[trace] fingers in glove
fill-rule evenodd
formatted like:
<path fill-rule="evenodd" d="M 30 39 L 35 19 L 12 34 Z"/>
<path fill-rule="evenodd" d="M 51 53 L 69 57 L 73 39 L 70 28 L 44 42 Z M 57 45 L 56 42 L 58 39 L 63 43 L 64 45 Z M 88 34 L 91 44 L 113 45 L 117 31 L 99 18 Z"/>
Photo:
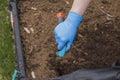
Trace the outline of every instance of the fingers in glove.
<path fill-rule="evenodd" d="M 61 41 L 58 43 L 58 50 L 62 50 L 65 45 L 65 42 Z"/>
<path fill-rule="evenodd" d="M 57 44 L 60 42 L 60 38 L 59 37 L 55 35 L 55 40 Z"/>
<path fill-rule="evenodd" d="M 67 45 L 66 51 L 68 51 L 71 47 L 72 43 L 70 42 L 68 42 Z"/>

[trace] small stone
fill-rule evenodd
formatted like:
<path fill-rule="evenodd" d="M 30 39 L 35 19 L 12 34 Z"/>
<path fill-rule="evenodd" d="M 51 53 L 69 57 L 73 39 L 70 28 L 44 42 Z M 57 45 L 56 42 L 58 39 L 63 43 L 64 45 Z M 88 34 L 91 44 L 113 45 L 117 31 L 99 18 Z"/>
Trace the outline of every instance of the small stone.
<path fill-rule="evenodd" d="M 68 6 L 70 3 L 69 1 L 65 1 Z"/>
<path fill-rule="evenodd" d="M 44 33 L 44 30 L 40 31 L 43 33 Z"/>
<path fill-rule="evenodd" d="M 73 61 L 74 64 L 76 61 Z"/>
<path fill-rule="evenodd" d="M 30 8 L 33 10 L 37 10 L 37 8 L 33 7 Z"/>
<path fill-rule="evenodd" d="M 34 71 L 32 71 L 31 74 L 32 78 L 35 79 L 36 77 Z"/>
<path fill-rule="evenodd" d="M 114 19 L 108 16 L 106 18 L 107 20 L 111 20 Z"/>
<path fill-rule="evenodd" d="M 29 29 L 24 27 L 24 29 L 29 35 L 30 33 Z"/>
<path fill-rule="evenodd" d="M 80 34 L 78 34 L 79 37 L 84 37 Z"/>
<path fill-rule="evenodd" d="M 32 28 L 30 28 L 31 32 L 34 33 L 34 29 Z"/>
<path fill-rule="evenodd" d="M 85 52 L 84 54 L 87 55 L 89 54 Z"/>

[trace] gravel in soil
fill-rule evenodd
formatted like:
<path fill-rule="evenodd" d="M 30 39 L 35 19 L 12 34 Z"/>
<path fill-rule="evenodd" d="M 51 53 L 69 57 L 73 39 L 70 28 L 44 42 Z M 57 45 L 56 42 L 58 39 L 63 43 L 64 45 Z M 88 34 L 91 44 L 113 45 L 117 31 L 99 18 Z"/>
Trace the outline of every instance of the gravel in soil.
<path fill-rule="evenodd" d="M 54 38 L 53 31 L 55 27 L 57 24 L 57 20 L 55 16 L 57 12 L 62 11 L 65 13 L 65 18 L 71 6 L 73 1 L 67 0 L 19 0 L 18 8 L 19 10 L 19 15 L 20 29 L 22 41 L 26 67 L 27 74 L 31 80 L 32 78 L 31 74 L 32 70 L 34 72 L 36 77 L 39 78 L 43 78 L 54 77 L 63 75 L 68 74 L 76 70 L 84 68 L 89 68 L 104 67 L 111 66 L 113 62 L 117 61 L 115 60 L 120 60 L 120 13 L 119 9 L 120 1 L 118 0 L 112 1 L 114 0 L 93 0 L 84 15 L 84 18 L 77 32 L 77 34 L 74 42 L 70 51 L 66 53 L 65 57 L 64 58 L 56 57 L 57 46 L 56 46 Z"/>

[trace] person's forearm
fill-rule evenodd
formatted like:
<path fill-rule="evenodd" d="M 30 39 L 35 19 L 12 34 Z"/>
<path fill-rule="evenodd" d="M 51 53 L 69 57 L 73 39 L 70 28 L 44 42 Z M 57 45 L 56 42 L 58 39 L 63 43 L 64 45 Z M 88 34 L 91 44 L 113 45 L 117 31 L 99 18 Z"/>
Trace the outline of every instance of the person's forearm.
<path fill-rule="evenodd" d="M 71 10 L 72 11 L 77 13 L 81 15 L 81 17 L 84 13 L 87 7 L 91 0 L 74 0 Z"/>

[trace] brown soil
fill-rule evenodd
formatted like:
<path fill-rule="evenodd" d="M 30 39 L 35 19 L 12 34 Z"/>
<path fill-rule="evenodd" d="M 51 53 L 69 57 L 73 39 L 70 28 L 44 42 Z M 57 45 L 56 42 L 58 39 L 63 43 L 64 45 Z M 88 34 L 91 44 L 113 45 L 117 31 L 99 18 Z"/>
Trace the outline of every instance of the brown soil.
<path fill-rule="evenodd" d="M 120 58 L 120 10 L 120 0 L 94 0 L 90 5 L 84 15 L 84 18 L 79 28 L 73 45 L 70 51 L 66 53 L 65 57 L 64 58 L 56 57 L 56 54 L 55 56 L 57 50 L 54 38 L 53 32 L 54 28 L 57 24 L 57 20 L 55 16 L 57 12 L 62 11 L 67 15 L 68 12 L 72 4 L 71 0 L 19 0 L 18 8 L 19 8 L 20 27 L 23 46 L 26 65 L 27 76 L 28 75 L 32 80 L 31 73 L 33 70 L 34 72 L 36 77 L 39 78 L 44 78 L 60 76 L 66 74 L 70 73 L 76 70 L 83 68 L 87 68 L 104 67 L 111 66 L 113 62 L 114 62 Z"/>

